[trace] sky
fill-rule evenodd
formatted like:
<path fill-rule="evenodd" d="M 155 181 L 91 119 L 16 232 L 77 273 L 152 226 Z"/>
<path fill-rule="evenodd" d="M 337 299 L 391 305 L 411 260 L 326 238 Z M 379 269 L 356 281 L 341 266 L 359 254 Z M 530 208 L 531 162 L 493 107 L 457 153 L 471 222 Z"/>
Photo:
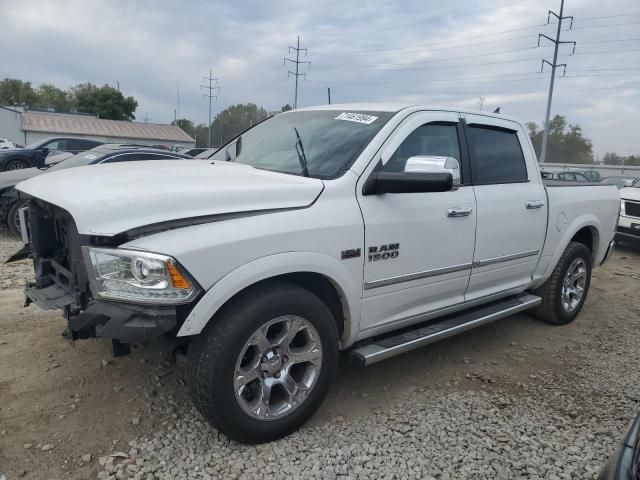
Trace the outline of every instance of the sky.
<path fill-rule="evenodd" d="M 116 86 L 139 101 L 135 119 L 168 124 L 178 109 L 180 117 L 207 123 L 208 103 L 201 85 L 211 69 L 220 89 L 212 106 L 213 115 L 232 104 L 252 102 L 273 111 L 294 100 L 294 79 L 287 73 L 296 67 L 284 57 L 295 58 L 295 52 L 288 52 L 300 35 L 301 59 L 312 63 L 300 65 L 298 107 L 325 104 L 330 86 L 332 103 L 373 101 L 450 106 L 500 111 L 527 121 L 543 123 L 550 78 L 549 64 L 540 72 L 543 59 L 553 61 L 553 44 L 544 38 L 537 48 L 539 32 L 555 38 L 557 21 L 553 16 L 547 25 L 547 10 L 559 11 L 561 0 L 403 0 L 330 0 L 302 1 L 292 0 L 219 2 L 199 0 L 64 0 L 0 0 L 0 78 L 19 78 L 37 85 L 46 82 L 65 89 L 82 82 Z M 638 119 L 640 112 L 640 3 L 636 0 L 566 0 L 563 15 L 575 17 L 570 31 L 569 19 L 563 21 L 562 41 L 577 41 L 574 55 L 572 44 L 561 45 L 557 62 L 567 64 L 565 76 L 559 68 L 551 113 L 565 115 L 571 124 L 580 124 L 599 158 L 610 150 L 622 155 L 640 154 Z"/>

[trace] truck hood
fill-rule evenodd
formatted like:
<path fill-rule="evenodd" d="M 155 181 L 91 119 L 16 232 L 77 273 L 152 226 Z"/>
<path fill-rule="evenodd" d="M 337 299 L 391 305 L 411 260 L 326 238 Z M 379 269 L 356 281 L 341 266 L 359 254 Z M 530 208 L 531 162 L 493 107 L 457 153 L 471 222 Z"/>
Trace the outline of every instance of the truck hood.
<path fill-rule="evenodd" d="M 305 207 L 313 203 L 324 187 L 321 180 L 261 170 L 242 164 L 201 160 L 165 160 L 89 166 L 57 171 L 30 179 L 15 186 L 19 191 L 62 208 L 73 215 L 79 234 L 111 236 L 141 227 L 188 219 L 206 218 L 216 215 L 224 215 L 280 209 Z"/>
<path fill-rule="evenodd" d="M 637 201 L 640 201 L 640 188 L 638 187 L 626 187 L 619 190 L 620 195 L 621 199 L 625 199 Z"/>

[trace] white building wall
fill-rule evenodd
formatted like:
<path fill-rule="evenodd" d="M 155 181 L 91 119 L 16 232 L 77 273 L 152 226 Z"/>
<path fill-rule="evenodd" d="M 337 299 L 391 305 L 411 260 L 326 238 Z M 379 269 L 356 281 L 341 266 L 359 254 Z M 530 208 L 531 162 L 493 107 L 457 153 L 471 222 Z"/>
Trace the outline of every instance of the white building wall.
<path fill-rule="evenodd" d="M 0 107 L 0 138 L 5 138 L 14 143 L 25 145 L 25 138 L 23 133 L 20 128 L 20 113 L 4 108 Z"/>

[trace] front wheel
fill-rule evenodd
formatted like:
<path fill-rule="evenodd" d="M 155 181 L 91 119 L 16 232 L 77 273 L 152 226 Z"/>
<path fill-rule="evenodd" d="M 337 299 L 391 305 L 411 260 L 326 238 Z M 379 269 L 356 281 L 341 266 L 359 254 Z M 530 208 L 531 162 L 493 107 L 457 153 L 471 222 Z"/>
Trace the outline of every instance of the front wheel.
<path fill-rule="evenodd" d="M 309 291 L 285 282 L 259 286 L 248 291 L 223 309 L 194 341 L 189 350 L 191 396 L 196 406 L 206 419 L 220 431 L 232 439 L 247 443 L 261 443 L 284 436 L 298 429 L 317 409 L 326 395 L 337 370 L 338 356 L 338 333 L 332 314 L 324 303 Z"/>
<path fill-rule="evenodd" d="M 546 322 L 557 325 L 568 324 L 576 318 L 583 306 L 590 286 L 592 265 L 591 264 L 591 252 L 585 245 L 577 242 L 570 242 L 562 255 L 549 279 L 542 285 L 532 292 L 542 298 L 544 302 L 531 311 L 534 315 Z"/>

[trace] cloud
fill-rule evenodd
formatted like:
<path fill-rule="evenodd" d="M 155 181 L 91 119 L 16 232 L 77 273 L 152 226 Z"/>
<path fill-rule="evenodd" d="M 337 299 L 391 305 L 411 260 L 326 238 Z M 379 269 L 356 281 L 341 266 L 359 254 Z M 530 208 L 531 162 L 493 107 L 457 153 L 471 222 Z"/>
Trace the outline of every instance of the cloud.
<path fill-rule="evenodd" d="M 214 107 L 216 112 L 233 103 L 252 101 L 272 111 L 293 100 L 293 79 L 288 79 L 283 59 L 299 34 L 311 65 L 300 66 L 307 79 L 300 80 L 299 105 L 326 103 L 327 87 L 331 87 L 333 101 L 394 101 L 476 107 L 482 95 L 487 110 L 501 106 L 502 112 L 541 123 L 544 114 L 549 78 L 548 68 L 539 74 L 542 57 L 551 60 L 553 50 L 545 39 L 536 49 L 538 32 L 554 36 L 556 25 L 545 25 L 547 10 L 559 7 L 555 1 L 518 0 L 453 0 L 446 2 L 371 0 L 367 2 L 338 0 L 307 2 L 299 0 L 229 2 L 197 0 L 182 2 L 175 0 L 88 0 L 4 0 L 0 5 L 0 52 L 4 76 L 67 87 L 83 82 L 116 85 L 139 100 L 138 119 L 148 113 L 154 122 L 170 122 L 177 107 L 176 79 L 180 88 L 180 115 L 201 122 L 206 121 L 208 106 L 199 87 L 210 68 L 219 80 L 220 96 Z M 581 123 L 598 152 L 638 153 L 640 147 L 628 126 L 635 124 L 640 108 L 640 18 L 637 0 L 618 0 L 605 4 L 595 0 L 581 0 L 568 3 L 565 14 L 575 16 L 574 30 L 563 32 L 563 39 L 579 42 L 574 56 L 569 45 L 561 47 L 559 63 L 567 63 L 566 77 L 558 77 L 552 112 L 566 115 L 570 123 Z"/>

